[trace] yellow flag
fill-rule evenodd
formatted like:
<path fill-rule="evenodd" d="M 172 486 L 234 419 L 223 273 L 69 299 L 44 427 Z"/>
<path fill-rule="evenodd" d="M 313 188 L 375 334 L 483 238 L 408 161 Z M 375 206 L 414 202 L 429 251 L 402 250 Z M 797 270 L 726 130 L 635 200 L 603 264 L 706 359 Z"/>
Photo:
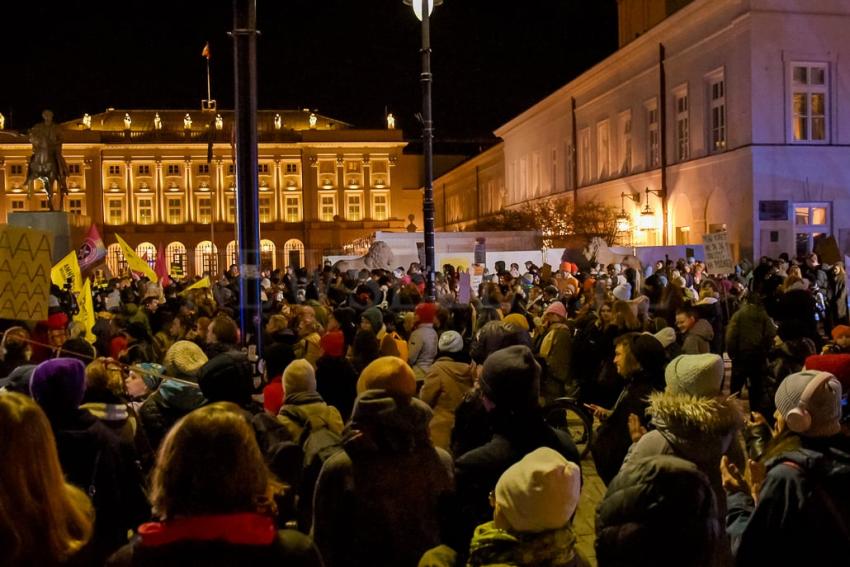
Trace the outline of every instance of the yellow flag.
<path fill-rule="evenodd" d="M 181 292 L 181 295 L 186 293 L 192 290 L 197 289 L 210 288 L 211 286 L 210 280 L 208 276 L 202 277 L 202 279 L 188 287 Z"/>
<path fill-rule="evenodd" d="M 84 327 L 85 331 L 83 338 L 90 343 L 94 345 L 96 338 L 92 331 L 95 321 L 90 279 L 86 278 L 81 291 L 77 297 L 77 302 L 79 311 L 73 318 L 74 321 L 79 323 Z"/>
<path fill-rule="evenodd" d="M 82 284 L 80 269 L 75 249 L 71 251 L 51 269 L 51 282 L 62 289 L 70 280 L 71 287 L 71 291 L 78 294 L 80 293 Z"/>
<path fill-rule="evenodd" d="M 146 261 L 139 257 L 136 253 L 120 236 L 116 234 L 116 238 L 120 246 L 128 266 L 130 270 L 143 274 L 145 276 L 151 281 L 155 283 L 158 281 L 158 277 L 154 271 Z"/>

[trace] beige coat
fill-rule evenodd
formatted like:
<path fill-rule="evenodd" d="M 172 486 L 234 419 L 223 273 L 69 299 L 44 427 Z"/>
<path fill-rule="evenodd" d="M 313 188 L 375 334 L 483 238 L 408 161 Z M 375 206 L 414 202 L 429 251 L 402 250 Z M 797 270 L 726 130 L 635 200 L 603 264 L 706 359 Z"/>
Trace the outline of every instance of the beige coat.
<path fill-rule="evenodd" d="M 419 396 L 421 400 L 430 406 L 434 413 L 429 425 L 431 440 L 435 446 L 448 450 L 451 443 L 451 436 L 455 420 L 455 411 L 467 392 L 472 389 L 474 382 L 473 364 L 454 361 L 447 357 L 440 357 L 434 362 L 426 376 Z"/>

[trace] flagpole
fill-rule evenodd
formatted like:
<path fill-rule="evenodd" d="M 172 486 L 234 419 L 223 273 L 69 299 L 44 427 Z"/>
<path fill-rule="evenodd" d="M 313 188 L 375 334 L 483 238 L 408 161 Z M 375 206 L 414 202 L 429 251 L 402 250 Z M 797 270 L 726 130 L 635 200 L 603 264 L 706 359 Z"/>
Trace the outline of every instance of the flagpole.
<path fill-rule="evenodd" d="M 211 104 L 211 91 L 210 68 L 210 59 L 208 56 L 206 59 L 207 80 L 207 84 L 208 98 L 207 97 L 208 108 Z"/>

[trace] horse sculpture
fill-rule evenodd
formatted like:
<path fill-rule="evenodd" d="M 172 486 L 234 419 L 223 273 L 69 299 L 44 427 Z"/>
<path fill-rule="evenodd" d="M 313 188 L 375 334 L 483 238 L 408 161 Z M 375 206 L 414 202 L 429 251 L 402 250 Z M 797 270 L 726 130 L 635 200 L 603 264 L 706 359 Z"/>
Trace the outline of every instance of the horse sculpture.
<path fill-rule="evenodd" d="M 36 125 L 30 130 L 29 139 L 33 147 L 33 153 L 30 159 L 25 183 L 28 189 L 28 197 L 32 198 L 35 189 L 34 182 L 40 180 L 47 194 L 48 209 L 53 212 L 53 193 L 55 184 L 59 192 L 59 210 L 62 211 L 64 196 L 69 193 L 66 182 L 67 172 L 67 167 L 61 153 L 62 143 L 57 126 L 53 122 L 53 113 L 46 109 L 42 114 L 44 122 Z"/>

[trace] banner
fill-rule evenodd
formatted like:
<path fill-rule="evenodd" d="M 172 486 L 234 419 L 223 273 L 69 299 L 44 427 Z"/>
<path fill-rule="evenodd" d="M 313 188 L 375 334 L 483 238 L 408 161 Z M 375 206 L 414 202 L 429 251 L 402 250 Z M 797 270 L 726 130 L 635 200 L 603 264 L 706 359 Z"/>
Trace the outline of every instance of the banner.
<path fill-rule="evenodd" d="M 115 236 L 120 246 L 128 266 L 130 270 L 139 273 L 143 275 L 153 282 L 158 282 L 157 274 L 153 271 L 148 263 L 137 255 L 135 251 L 117 234 Z"/>
<path fill-rule="evenodd" d="M 96 338 L 92 331 L 95 321 L 90 279 L 86 278 L 81 291 L 77 296 L 77 303 L 79 310 L 77 314 L 73 317 L 73 321 L 80 324 L 84 327 L 85 333 L 81 337 L 93 345 Z"/>
<path fill-rule="evenodd" d="M 5 226 L 0 226 L 0 318 L 23 320 L 43 320 L 47 318 L 51 279 L 51 235 L 47 232 L 38 230 Z"/>
<path fill-rule="evenodd" d="M 70 291 L 76 294 L 80 293 L 82 288 L 82 281 L 80 267 L 77 258 L 77 252 L 72 250 L 51 269 L 51 282 L 62 290 L 69 286 Z"/>
<path fill-rule="evenodd" d="M 210 280 L 208 276 L 202 277 L 202 279 L 183 290 L 180 294 L 181 295 L 185 294 L 192 290 L 199 289 L 210 288 L 211 286 Z"/>
<path fill-rule="evenodd" d="M 721 275 L 726 275 L 734 272 L 734 265 L 728 240 L 728 233 L 725 231 L 703 235 L 703 243 L 706 267 L 706 272 L 710 274 Z"/>
<path fill-rule="evenodd" d="M 92 224 L 87 234 L 77 252 L 78 261 L 81 271 L 84 271 L 106 257 L 107 250 L 96 226 Z"/>
<path fill-rule="evenodd" d="M 166 263 L 165 253 L 161 243 L 157 250 L 157 255 L 155 263 L 154 271 L 159 279 L 162 287 L 163 288 L 167 287 L 170 283 Z"/>

